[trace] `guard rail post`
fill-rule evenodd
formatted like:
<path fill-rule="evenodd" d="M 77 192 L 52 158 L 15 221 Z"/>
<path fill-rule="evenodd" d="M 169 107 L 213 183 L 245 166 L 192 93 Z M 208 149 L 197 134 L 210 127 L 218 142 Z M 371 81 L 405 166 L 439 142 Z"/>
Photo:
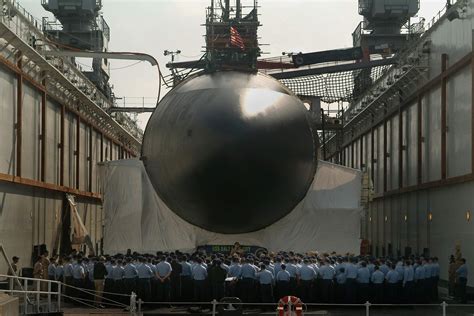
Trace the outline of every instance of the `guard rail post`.
<path fill-rule="evenodd" d="M 141 315 L 141 310 L 142 302 L 143 302 L 141 298 L 139 298 L 138 303 L 138 314 Z"/>
<path fill-rule="evenodd" d="M 51 281 L 48 281 L 47 285 L 48 295 L 47 293 L 48 297 L 47 295 L 48 301 L 48 309 L 51 308 L 52 301 L 51 298 L 51 292 L 52 288 L 51 284 L 52 285 Z"/>
<path fill-rule="evenodd" d="M 366 316 L 370 316 L 370 309 L 371 303 L 368 301 L 364 304 L 366 308 Z"/>
<path fill-rule="evenodd" d="M 137 311 L 136 304 L 136 294 L 132 291 L 130 298 L 130 315 L 135 315 L 136 311 Z"/>
<path fill-rule="evenodd" d="M 442 310 L 443 316 L 446 316 L 447 314 L 447 307 L 448 305 L 444 300 L 441 305 L 442 306 Z"/>
<path fill-rule="evenodd" d="M 25 314 L 28 313 L 28 283 L 27 279 L 24 279 L 24 291 L 25 289 L 24 298 L 24 310 Z"/>
<path fill-rule="evenodd" d="M 217 303 L 216 299 L 213 299 L 212 302 L 212 316 L 215 316 L 216 314 L 216 307 Z"/>
<path fill-rule="evenodd" d="M 57 309 L 59 313 L 61 310 L 61 304 L 62 288 L 62 282 L 59 282 L 57 285 Z"/>
<path fill-rule="evenodd" d="M 9 286 L 10 291 L 11 289 L 10 295 L 13 296 L 14 284 L 14 280 L 13 278 L 9 278 L 8 280 Z"/>
<path fill-rule="evenodd" d="M 40 313 L 40 304 L 41 296 L 40 292 L 41 288 L 41 281 L 39 278 L 36 282 L 36 307 L 37 313 Z"/>

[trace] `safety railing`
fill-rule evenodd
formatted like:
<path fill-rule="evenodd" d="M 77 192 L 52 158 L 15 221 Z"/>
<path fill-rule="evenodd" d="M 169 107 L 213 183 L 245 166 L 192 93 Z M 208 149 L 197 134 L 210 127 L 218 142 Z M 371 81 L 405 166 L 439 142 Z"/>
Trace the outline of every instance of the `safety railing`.
<path fill-rule="evenodd" d="M 0 291 L 20 299 L 20 308 L 23 315 L 31 314 L 60 312 L 61 308 L 61 282 L 49 280 L 22 277 L 7 275 L 0 275 L 0 279 L 6 279 L 9 285 L 8 289 L 0 289 Z"/>
<path fill-rule="evenodd" d="M 224 315 L 226 310 L 232 311 L 255 310 L 259 310 L 263 312 L 274 312 L 280 315 L 299 315 L 319 313 L 323 310 L 327 310 L 331 313 L 340 311 L 342 314 L 359 315 L 377 315 L 381 313 L 389 313 L 395 311 L 403 311 L 408 315 L 440 315 L 445 316 L 463 314 L 461 315 L 474 314 L 474 304 L 449 304 L 444 301 L 438 304 L 373 304 L 369 302 L 362 304 L 346 304 L 324 303 L 293 303 L 290 301 L 284 304 L 274 303 L 255 303 L 231 302 L 220 302 L 216 300 L 209 302 L 159 302 L 143 301 L 137 298 L 133 292 L 134 303 L 130 310 L 132 310 L 140 315 L 145 306 L 148 310 L 150 305 L 157 309 L 172 306 L 177 308 L 182 307 L 193 308 L 198 309 L 202 312 L 212 316 L 219 315 Z"/>
<path fill-rule="evenodd" d="M 415 315 L 440 315 L 444 316 L 470 313 L 474 315 L 474 304 L 449 304 L 445 301 L 437 304 L 373 304 L 369 302 L 362 304 L 309 303 L 305 303 L 298 300 L 294 301 L 290 300 L 286 301 L 281 300 L 277 303 L 245 303 L 236 298 L 227 298 L 220 301 L 215 300 L 209 301 L 166 301 L 141 300 L 134 292 L 129 294 L 101 291 L 79 287 L 57 281 L 21 277 L 5 275 L 0 275 L 0 279 L 8 279 L 9 288 L 1 291 L 21 299 L 21 314 L 25 315 L 32 314 L 61 312 L 63 300 L 70 303 L 92 309 L 100 309 L 101 305 L 126 310 L 132 315 L 141 315 L 144 308 L 156 308 L 173 306 L 200 309 L 211 315 L 221 315 L 228 311 L 237 311 L 246 309 L 259 310 L 267 312 L 275 312 L 281 315 L 303 315 L 307 312 L 315 312 L 323 310 L 337 311 L 350 309 L 351 315 L 371 315 L 379 314 L 381 310 L 385 312 L 409 309 Z"/>

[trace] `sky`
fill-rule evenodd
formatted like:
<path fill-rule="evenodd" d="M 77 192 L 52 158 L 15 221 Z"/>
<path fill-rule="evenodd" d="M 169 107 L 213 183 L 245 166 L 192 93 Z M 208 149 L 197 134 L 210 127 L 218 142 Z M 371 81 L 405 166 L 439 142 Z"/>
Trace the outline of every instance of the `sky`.
<path fill-rule="evenodd" d="M 164 74 L 168 74 L 165 64 L 171 60 L 163 55 L 164 50 L 182 50 L 178 61 L 192 60 L 200 57 L 204 43 L 204 34 L 205 8 L 210 5 L 210 0 L 102 0 L 104 17 L 111 29 L 111 40 L 109 44 L 109 51 L 131 51 L 148 53 L 157 58 Z M 358 0 L 259 0 L 261 25 L 259 30 L 260 42 L 268 45 L 262 46 L 264 57 L 281 56 L 282 52 L 312 52 L 340 48 L 352 47 L 352 33 L 362 18 L 358 13 Z M 150 99 L 157 96 L 158 78 L 156 70 L 146 63 L 140 63 L 130 67 L 135 62 L 111 60 L 111 81 L 116 96 L 137 102 L 144 97 Z M 429 21 L 445 4 L 446 0 L 422 0 L 419 15 L 412 20 L 416 22 L 422 17 Z M 21 5 L 39 19 L 52 16 L 41 7 L 41 0 L 20 0 Z M 150 114 L 140 114 L 138 118 L 140 127 L 144 129 Z M 253 3 L 253 0 L 242 0 L 243 4 Z M 167 91 L 163 89 L 162 96 Z"/>

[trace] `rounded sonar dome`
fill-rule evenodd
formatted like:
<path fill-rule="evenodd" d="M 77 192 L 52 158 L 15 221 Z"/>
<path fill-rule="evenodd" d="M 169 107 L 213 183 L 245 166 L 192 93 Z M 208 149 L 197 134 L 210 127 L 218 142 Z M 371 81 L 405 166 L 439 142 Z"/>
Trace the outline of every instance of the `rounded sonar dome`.
<path fill-rule="evenodd" d="M 171 210 L 188 222 L 210 231 L 228 234 L 252 232 L 266 227 L 290 213 L 306 194 L 313 180 L 317 164 L 317 135 L 312 131 L 308 111 L 302 102 L 277 80 L 262 74 L 231 71 L 224 71 L 192 77 L 182 82 L 163 98 L 152 115 L 146 128 L 142 150 L 142 156 L 147 172 L 156 191 Z"/>

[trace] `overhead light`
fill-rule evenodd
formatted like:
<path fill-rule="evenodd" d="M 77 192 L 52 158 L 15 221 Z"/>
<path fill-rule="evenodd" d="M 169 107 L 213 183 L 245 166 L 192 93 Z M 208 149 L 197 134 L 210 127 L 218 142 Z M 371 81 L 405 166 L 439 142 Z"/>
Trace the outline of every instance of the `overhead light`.
<path fill-rule="evenodd" d="M 406 223 L 408 218 L 406 214 L 404 217 L 404 220 Z"/>
<path fill-rule="evenodd" d="M 471 212 L 469 209 L 466 213 L 466 220 L 469 222 L 471 218 Z"/>
<path fill-rule="evenodd" d="M 431 222 L 433 218 L 433 216 L 432 212 L 429 212 L 428 216 L 428 220 Z"/>

